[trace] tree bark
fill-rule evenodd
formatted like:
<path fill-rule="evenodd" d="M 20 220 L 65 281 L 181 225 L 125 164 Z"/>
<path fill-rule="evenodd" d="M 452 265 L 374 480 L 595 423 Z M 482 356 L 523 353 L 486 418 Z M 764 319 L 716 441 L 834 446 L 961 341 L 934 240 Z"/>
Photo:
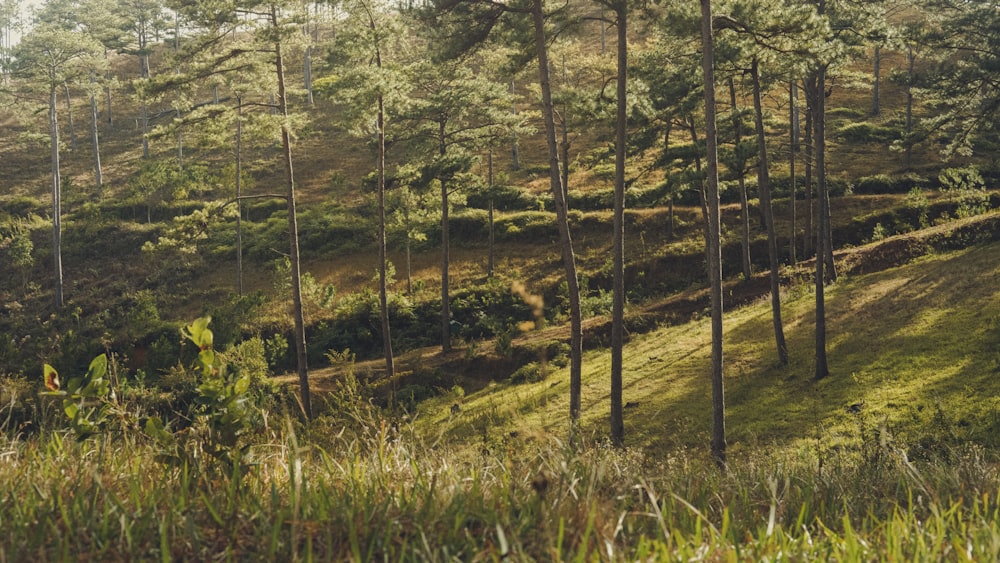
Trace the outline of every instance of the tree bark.
<path fill-rule="evenodd" d="M 797 263 L 797 246 L 796 238 L 797 215 L 797 204 L 796 153 L 798 149 L 799 121 L 797 98 L 797 86 L 795 81 L 790 81 L 789 86 L 789 169 L 790 181 L 789 198 L 790 218 L 789 251 L 790 263 L 793 265 Z"/>
<path fill-rule="evenodd" d="M 825 287 L 825 275 L 824 271 L 827 239 L 824 235 L 827 229 L 828 209 L 827 188 L 825 166 L 825 67 L 821 67 L 817 72 L 816 79 L 817 88 L 815 106 L 813 110 L 813 121 L 816 150 L 816 168 L 819 205 L 819 224 L 815 265 L 815 310 L 816 320 L 815 343 L 815 379 L 821 379 L 829 375 L 826 346 Z"/>
<path fill-rule="evenodd" d="M 872 116 L 878 116 L 881 110 L 880 103 L 880 77 L 881 55 L 881 49 L 879 45 L 874 46 L 874 52 L 873 56 L 874 60 L 873 77 L 872 104 L 872 108 L 871 112 Z"/>
<path fill-rule="evenodd" d="M 550 180 L 560 236 L 560 248 L 567 282 L 569 297 L 571 333 L 570 338 L 570 403 L 571 435 L 573 435 L 579 420 L 581 403 L 582 345 L 582 318 L 580 302 L 580 293 L 564 190 L 561 181 L 558 148 L 556 140 L 556 131 L 549 73 L 549 65 L 544 24 L 543 0 L 532 0 L 531 6 L 539 70 L 539 80 L 542 97 L 542 110 L 549 158 Z"/>
<path fill-rule="evenodd" d="M 745 163 L 739 156 L 742 139 L 742 120 L 737 107 L 737 100 L 734 80 L 730 76 L 728 83 L 731 104 L 734 133 L 734 156 L 739 165 L 737 172 L 741 211 L 741 258 L 743 275 L 745 280 L 750 280 L 752 273 L 752 268 L 750 250 L 750 234 L 748 198 L 745 179 L 744 167 Z"/>
<path fill-rule="evenodd" d="M 512 158 L 512 170 L 516 171 L 520 170 L 520 161 L 519 140 L 517 134 L 514 133 L 511 140 L 512 144 L 511 146 Z M 509 90 L 512 95 L 515 94 L 515 83 L 513 79 L 509 82 Z M 517 115 L 517 110 L 516 103 L 512 102 L 511 109 L 512 115 Z"/>
<path fill-rule="evenodd" d="M 74 154 L 77 152 L 77 146 L 73 116 L 71 95 L 68 83 L 64 82 L 63 87 L 66 105 L 67 117 L 67 131 L 70 138 L 70 152 Z"/>
<path fill-rule="evenodd" d="M 779 360 L 782 365 L 788 365 L 788 351 L 783 329 L 780 298 L 780 280 L 778 246 L 773 213 L 765 130 L 763 120 L 763 112 L 758 60 L 754 59 L 751 68 L 751 74 L 753 82 L 753 90 L 756 132 L 758 147 L 758 182 L 760 197 L 760 203 L 764 215 L 768 241 L 768 251 L 770 270 L 770 282 L 773 326 L 775 335 L 776 348 Z"/>
<path fill-rule="evenodd" d="M 296 348 L 297 369 L 299 381 L 301 406 L 307 419 L 311 420 L 313 416 L 308 373 L 305 327 L 301 282 L 301 270 L 297 224 L 297 217 L 291 147 L 291 136 L 288 123 L 288 112 L 281 40 L 275 42 L 275 63 L 278 87 L 277 98 L 277 110 L 282 118 L 281 130 L 287 201 L 293 307 L 294 325 L 294 340 Z M 270 10 L 270 22 L 273 30 L 278 28 L 277 7 L 272 4 Z"/>
<path fill-rule="evenodd" d="M 378 108 L 377 171 L 378 213 L 379 267 L 379 285 L 380 315 L 383 345 L 386 370 L 386 376 L 391 383 L 391 391 L 390 404 L 395 405 L 396 386 L 394 361 L 391 337 L 387 290 L 387 256 L 386 211 L 385 199 L 386 191 L 385 166 L 385 117 L 384 96 L 380 93 L 377 100 Z M 381 58 L 378 54 L 378 64 L 381 68 Z"/>
<path fill-rule="evenodd" d="M 725 409 L 723 373 L 723 307 L 720 210 L 716 118 L 716 104 L 711 0 L 701 0 L 701 18 L 702 64 L 704 87 L 706 127 L 706 193 L 708 213 L 708 235 L 707 246 L 710 287 L 712 338 L 711 350 L 712 424 L 711 453 L 719 468 L 726 468 Z"/>
<path fill-rule="evenodd" d="M 622 399 L 623 373 L 624 317 L 625 288 L 624 275 L 624 236 L 625 176 L 627 120 L 627 6 L 625 2 L 619 2 L 617 12 L 617 70 L 618 76 L 617 84 L 614 205 L 613 228 L 613 292 L 611 348 L 611 408 L 610 429 L 612 443 L 618 447 L 624 447 L 623 397 Z"/>
<path fill-rule="evenodd" d="M 805 148 L 804 165 L 806 204 L 804 249 L 804 258 L 807 259 L 813 255 L 813 246 L 815 242 L 816 233 L 813 219 L 814 215 L 813 165 L 814 161 L 813 127 L 815 106 L 815 86 L 812 82 L 812 76 L 803 82 L 807 103 L 806 114 L 804 148 Z"/>
<path fill-rule="evenodd" d="M 98 106 L 95 93 L 91 92 L 90 98 L 91 120 L 91 141 L 93 153 L 93 161 L 95 177 L 95 186 L 99 195 L 103 187 L 103 179 L 100 155 Z"/>
<path fill-rule="evenodd" d="M 63 283 L 63 270 L 61 256 L 61 185 L 58 120 L 57 115 L 57 103 L 56 86 L 53 82 L 50 86 L 49 107 L 49 120 L 51 151 L 51 177 L 53 205 L 53 251 L 55 287 L 54 296 L 55 307 L 61 310 L 64 304 Z"/>
<path fill-rule="evenodd" d="M 450 281 L 449 267 L 450 263 L 449 204 L 448 184 L 443 177 L 440 181 L 441 185 L 442 266 L 441 273 L 441 298 L 442 302 L 441 317 L 442 353 L 451 351 L 450 310 L 450 293 L 449 289 Z M 443 121 L 439 126 L 439 137 L 440 141 L 439 154 L 443 158 L 446 152 L 445 137 L 445 125 Z"/>
<path fill-rule="evenodd" d="M 493 195 L 494 183 L 494 173 L 493 152 L 491 148 L 488 154 L 488 189 L 490 193 L 488 209 L 489 238 L 488 243 L 488 277 L 492 278 L 494 276 L 495 260 L 495 233 L 494 210 L 494 199 Z"/>
<path fill-rule="evenodd" d="M 236 131 L 235 150 L 236 154 L 235 173 L 234 181 L 238 214 L 237 213 L 236 236 L 237 285 L 238 296 L 242 297 L 244 293 L 242 256 L 243 252 L 242 243 L 242 224 L 243 204 L 241 199 L 242 193 L 242 132 L 243 110 L 242 97 L 237 94 L 237 108 Z"/>

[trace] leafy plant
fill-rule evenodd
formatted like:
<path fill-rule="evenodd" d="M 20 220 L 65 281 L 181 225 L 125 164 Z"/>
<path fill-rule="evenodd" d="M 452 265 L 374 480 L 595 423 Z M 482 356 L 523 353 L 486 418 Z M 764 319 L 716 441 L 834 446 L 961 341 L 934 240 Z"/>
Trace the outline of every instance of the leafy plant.
<path fill-rule="evenodd" d="M 61 397 L 64 412 L 78 440 L 84 440 L 103 431 L 108 420 L 117 407 L 113 396 L 109 396 L 110 383 L 107 378 L 108 360 L 106 354 L 100 354 L 91 361 L 87 371 L 83 375 L 70 378 L 63 387 L 56 369 L 45 363 L 43 369 L 44 385 L 49 390 L 42 395 Z"/>
<path fill-rule="evenodd" d="M 202 453 L 220 462 L 231 472 L 242 468 L 242 459 L 246 446 L 240 447 L 240 439 L 250 428 L 250 410 L 247 404 L 247 395 L 251 382 L 250 374 L 245 370 L 226 364 L 221 355 L 214 350 L 214 335 L 208 326 L 212 318 L 206 316 L 198 319 L 182 329 L 182 335 L 197 346 L 199 351 L 192 368 L 201 373 L 201 382 L 197 387 L 192 412 L 195 422 L 186 432 L 172 432 L 160 417 L 154 416 L 146 420 L 145 431 L 158 445 L 161 452 L 158 457 L 161 461 L 178 465 L 189 464 L 199 459 Z"/>

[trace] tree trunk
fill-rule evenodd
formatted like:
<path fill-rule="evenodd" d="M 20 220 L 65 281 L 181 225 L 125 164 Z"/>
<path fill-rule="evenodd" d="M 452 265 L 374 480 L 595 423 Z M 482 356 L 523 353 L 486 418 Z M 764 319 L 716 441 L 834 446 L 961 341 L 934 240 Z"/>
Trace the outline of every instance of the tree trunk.
<path fill-rule="evenodd" d="M 149 133 L 149 115 L 147 102 L 144 97 L 141 104 L 142 138 L 142 151 L 143 159 L 148 159 L 150 156 L 150 151 L 148 135 Z M 141 76 L 144 80 L 149 78 L 149 67 L 148 54 L 143 54 L 140 59 Z M 141 43 L 140 48 L 145 50 L 145 44 Z"/>
<path fill-rule="evenodd" d="M 182 131 L 179 126 L 176 133 L 177 147 L 177 153 L 178 169 L 182 170 L 184 165 L 184 161 L 183 140 Z M 178 121 L 181 119 L 181 113 L 179 109 L 177 109 L 175 114 Z"/>
<path fill-rule="evenodd" d="M 68 83 L 64 82 L 63 87 L 66 105 L 67 115 L 67 129 L 70 140 L 70 152 L 75 155 L 77 151 L 77 146 L 73 116 L 72 107 L 71 95 Z"/>
<path fill-rule="evenodd" d="M 880 77 L 881 55 L 881 48 L 877 44 L 874 48 L 873 88 L 872 93 L 873 97 L 872 102 L 872 108 L 871 112 L 872 116 L 878 116 L 880 113 Z"/>
<path fill-rule="evenodd" d="M 611 412 L 610 427 L 612 443 L 618 447 L 624 447 L 623 397 L 622 399 L 625 288 L 624 275 L 624 217 L 627 117 L 627 3 L 621 2 L 617 11 L 617 75 L 617 105 L 615 153 L 615 169 L 613 235 L 613 294 L 611 352 Z"/>
<path fill-rule="evenodd" d="M 706 128 L 706 178 L 709 238 L 707 242 L 709 258 L 708 262 L 712 316 L 711 373 L 712 395 L 712 427 L 711 452 L 714 459 L 722 469 L 726 466 L 725 412 L 723 371 L 723 307 L 720 210 L 716 118 L 716 105 L 711 0 L 701 0 L 702 23 L 701 30 Z"/>
<path fill-rule="evenodd" d="M 378 232 L 379 256 L 379 287 L 380 315 L 383 345 L 386 368 L 386 376 L 391 383 L 390 404 L 394 406 L 396 397 L 396 387 L 394 363 L 390 326 L 387 291 L 387 249 L 385 196 L 386 192 L 385 167 L 385 111 L 383 94 L 379 93 L 377 101 L 377 126 L 378 130 L 377 149 Z M 378 55 L 378 66 L 381 67 L 380 55 Z"/>
<path fill-rule="evenodd" d="M 543 0 L 533 0 L 531 6 L 539 69 L 540 85 L 543 106 L 542 110 L 549 158 L 550 180 L 560 236 L 560 246 L 567 282 L 569 297 L 571 330 L 570 339 L 570 403 L 571 435 L 574 434 L 580 415 L 581 398 L 582 348 L 582 320 L 579 285 L 571 236 L 564 190 L 561 184 L 560 169 L 551 89 L 543 7 Z"/>
<path fill-rule="evenodd" d="M 828 206 L 825 163 L 825 66 L 817 70 L 816 83 L 815 107 L 813 109 L 813 121 L 816 150 L 816 168 L 819 205 L 819 224 L 815 265 L 815 309 L 816 320 L 815 343 L 815 379 L 821 379 L 829 375 L 826 346 L 825 289 L 825 275 L 824 271 L 827 239 L 824 235 L 828 218 Z"/>
<path fill-rule="evenodd" d="M 669 239 L 673 239 L 675 230 L 674 201 L 674 195 L 671 191 L 668 196 L 668 229 L 667 234 Z M 672 122 L 668 118 L 664 135 L 664 162 L 668 162 L 669 147 L 670 135 L 672 126 Z M 669 178 L 665 178 L 665 183 Z M 668 170 L 665 174 L 669 174 Z"/>
<path fill-rule="evenodd" d="M 734 81 L 731 76 L 728 80 L 734 131 L 734 157 L 740 166 L 737 171 L 741 211 L 741 260 L 744 279 L 749 281 L 752 275 L 752 268 L 750 250 L 750 231 L 748 198 L 746 186 L 744 169 L 745 163 L 741 157 L 740 147 L 742 140 L 742 120 L 737 107 L 737 99 Z"/>
<path fill-rule="evenodd" d="M 297 224 L 297 217 L 291 147 L 291 136 L 288 123 L 288 112 L 281 41 L 275 41 L 275 63 L 277 78 L 277 109 L 282 118 L 281 130 L 287 201 L 293 307 L 293 312 L 295 328 L 294 337 L 296 352 L 301 405 L 306 418 L 311 420 L 313 416 L 311 405 L 311 398 L 308 375 L 306 339 L 301 282 L 301 270 Z M 277 8 L 272 4 L 270 10 L 270 22 L 273 30 L 278 28 Z"/>
<path fill-rule="evenodd" d="M 98 123 L 99 119 L 96 95 L 92 92 L 90 96 L 91 122 L 91 141 L 93 153 L 95 178 L 95 186 L 99 195 L 102 190 L 103 186 L 103 180 L 100 156 L 100 149 Z"/>
<path fill-rule="evenodd" d="M 512 137 L 512 170 L 516 171 L 520 170 L 520 165 L 519 140 L 517 135 L 515 132 Z M 514 80 L 511 80 L 509 86 L 509 91 L 512 95 L 515 94 L 515 84 Z M 512 115 L 517 115 L 516 103 L 512 102 L 511 111 Z"/>
<path fill-rule="evenodd" d="M 815 86 L 812 82 L 812 77 L 803 81 L 807 103 L 806 114 L 804 148 L 805 148 L 804 165 L 806 204 L 804 249 L 804 258 L 807 259 L 813 255 L 813 247 L 816 235 L 813 218 L 814 214 L 813 164 L 814 160 L 813 128 L 815 105 Z"/>
<path fill-rule="evenodd" d="M 905 145 L 904 162 L 905 167 L 908 169 L 912 166 L 912 147 L 913 143 L 911 137 L 913 126 L 913 87 L 915 75 L 914 69 L 915 65 L 915 57 L 912 46 L 907 45 L 907 60 L 906 102 L 905 109 L 905 137 L 907 141 Z"/>
<path fill-rule="evenodd" d="M 63 272 L 61 256 L 61 186 L 59 140 L 59 132 L 57 114 L 57 104 L 56 85 L 51 83 L 49 101 L 49 120 L 51 151 L 51 175 L 53 206 L 53 252 L 55 285 L 54 300 L 56 308 L 60 309 L 64 306 L 63 283 Z"/>
<path fill-rule="evenodd" d="M 442 306 L 441 312 L 442 353 L 451 351 L 450 310 L 450 293 L 449 289 L 450 279 L 449 269 L 450 263 L 449 206 L 448 182 L 441 178 L 441 206 L 442 250 L 441 291 Z M 445 125 L 443 121 L 439 125 L 439 156 L 444 157 L 446 152 L 445 137 Z"/>
<path fill-rule="evenodd" d="M 237 108 L 236 131 L 235 150 L 236 154 L 235 171 L 235 188 L 237 209 L 236 240 L 237 282 L 238 295 L 242 297 L 244 293 L 242 256 L 243 251 L 242 244 L 242 224 L 243 204 L 241 199 L 242 195 L 242 130 L 243 112 L 242 97 L 237 94 Z"/>
<path fill-rule="evenodd" d="M 569 163 L 569 154 L 570 144 L 568 130 L 568 104 L 564 103 L 562 107 L 561 132 L 562 139 L 561 146 L 562 182 L 563 189 L 568 201 Z M 566 64 L 564 55 L 562 61 L 562 70 L 564 83 L 567 82 Z"/>
<path fill-rule="evenodd" d="M 751 72 L 753 83 L 753 90 L 755 117 L 755 124 L 758 147 L 759 160 L 758 165 L 758 182 L 760 197 L 760 203 L 764 215 L 768 241 L 768 253 L 769 257 L 772 315 L 776 345 L 779 361 L 783 366 L 788 364 L 788 353 L 783 328 L 780 299 L 780 281 L 778 247 L 773 213 L 767 151 L 764 125 L 758 62 L 755 58 L 752 63 Z"/>
<path fill-rule="evenodd" d="M 494 185 L 494 176 L 493 153 L 491 148 L 488 154 L 488 188 L 490 192 L 488 211 L 489 239 L 488 242 L 488 277 L 492 278 L 494 276 L 495 260 L 495 236 L 494 203 L 493 193 Z"/>
<path fill-rule="evenodd" d="M 796 160 L 795 156 L 798 149 L 799 121 L 797 98 L 797 86 L 795 81 L 790 81 L 789 86 L 789 167 L 790 183 L 789 196 L 790 218 L 789 255 L 792 266 L 797 263 L 796 233 L 797 219 L 796 211 L 797 203 L 796 169 L 795 168 Z"/>

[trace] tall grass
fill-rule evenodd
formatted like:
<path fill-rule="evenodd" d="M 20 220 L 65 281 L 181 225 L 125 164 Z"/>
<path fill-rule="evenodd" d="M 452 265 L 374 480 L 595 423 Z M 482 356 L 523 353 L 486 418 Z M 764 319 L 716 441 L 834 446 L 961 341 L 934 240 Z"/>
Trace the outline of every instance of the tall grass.
<path fill-rule="evenodd" d="M 997 463 L 976 447 L 948 450 L 948 459 L 913 463 L 889 444 L 873 444 L 867 449 L 828 456 L 821 466 L 810 452 L 770 454 L 763 450 L 741 452 L 725 473 L 697 454 L 681 449 L 661 457 L 594 444 L 572 448 L 550 437 L 517 449 L 453 447 L 419 438 L 408 422 L 388 420 L 363 405 L 343 401 L 308 426 L 290 420 L 258 432 L 245 473 L 221 474 L 197 464 L 180 467 L 159 464 L 155 446 L 138 435 L 105 436 L 79 443 L 60 431 L 46 430 L 31 438 L 3 437 L 0 447 L 0 561 L 33 559 L 146 560 L 429 560 L 743 560 L 788 559 L 994 560 L 1000 557 L 1000 520 Z"/>

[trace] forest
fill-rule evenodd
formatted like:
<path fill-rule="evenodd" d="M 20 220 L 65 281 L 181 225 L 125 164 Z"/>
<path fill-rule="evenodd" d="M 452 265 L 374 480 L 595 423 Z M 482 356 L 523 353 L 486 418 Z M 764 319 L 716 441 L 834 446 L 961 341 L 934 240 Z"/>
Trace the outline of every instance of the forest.
<path fill-rule="evenodd" d="M 0 0 L 0 466 L 0 561 L 13 560 L 603 560 L 1000 560 L 1000 241 L 1000 82 L 1000 10 L 985 0 Z"/>

